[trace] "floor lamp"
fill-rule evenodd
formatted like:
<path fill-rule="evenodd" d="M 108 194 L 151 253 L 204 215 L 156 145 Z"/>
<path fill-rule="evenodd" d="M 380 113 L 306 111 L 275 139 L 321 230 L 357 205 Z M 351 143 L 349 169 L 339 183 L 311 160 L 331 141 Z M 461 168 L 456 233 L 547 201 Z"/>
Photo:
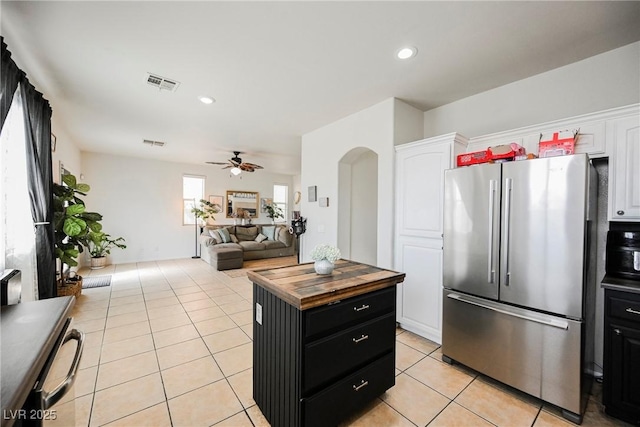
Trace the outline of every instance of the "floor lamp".
<path fill-rule="evenodd" d="M 193 258 L 191 259 L 197 259 L 201 257 L 198 254 L 198 216 L 195 211 L 194 213 L 195 238 L 195 255 L 191 257 Z M 194 202 L 193 206 L 195 210 L 196 207 L 196 201 L 194 198 Z"/>

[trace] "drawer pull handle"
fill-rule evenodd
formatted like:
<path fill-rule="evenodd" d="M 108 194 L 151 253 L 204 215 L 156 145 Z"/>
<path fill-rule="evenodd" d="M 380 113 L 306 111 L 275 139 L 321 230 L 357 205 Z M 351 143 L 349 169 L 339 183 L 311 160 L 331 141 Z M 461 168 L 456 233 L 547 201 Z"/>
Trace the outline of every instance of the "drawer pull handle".
<path fill-rule="evenodd" d="M 366 340 L 370 337 L 367 335 L 362 334 L 360 338 L 352 338 L 353 342 L 357 344 L 358 343 L 362 341 Z"/>
<path fill-rule="evenodd" d="M 357 386 L 355 385 L 353 385 L 353 390 L 357 392 L 358 391 L 363 388 L 369 384 L 368 381 L 362 380 L 361 384 Z"/>
<path fill-rule="evenodd" d="M 640 315 L 640 311 L 634 310 L 630 308 L 628 308 L 627 307 L 626 312 L 633 314 Z"/>
<path fill-rule="evenodd" d="M 369 305 L 365 305 L 363 304 L 360 308 L 354 307 L 354 311 L 358 312 L 361 311 L 365 310 L 371 307 Z"/>
<path fill-rule="evenodd" d="M 614 333 L 619 336 L 620 334 L 621 336 L 621 331 L 618 329 L 614 329 Z"/>

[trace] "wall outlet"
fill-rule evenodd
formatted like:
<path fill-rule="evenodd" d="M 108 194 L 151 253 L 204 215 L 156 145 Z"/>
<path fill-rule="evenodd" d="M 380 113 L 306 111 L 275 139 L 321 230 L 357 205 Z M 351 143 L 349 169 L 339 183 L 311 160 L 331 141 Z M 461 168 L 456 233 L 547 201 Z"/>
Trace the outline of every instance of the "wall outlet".
<path fill-rule="evenodd" d="M 261 304 L 257 303 L 256 304 L 256 311 L 255 309 L 256 317 L 256 322 L 261 325 L 262 325 L 262 308 Z"/>

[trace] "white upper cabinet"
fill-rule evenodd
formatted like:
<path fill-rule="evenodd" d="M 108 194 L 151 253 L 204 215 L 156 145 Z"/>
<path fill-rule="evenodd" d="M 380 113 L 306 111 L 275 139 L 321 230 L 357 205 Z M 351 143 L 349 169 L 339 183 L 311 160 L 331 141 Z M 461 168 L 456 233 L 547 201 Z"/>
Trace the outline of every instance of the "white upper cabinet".
<path fill-rule="evenodd" d="M 607 125 L 607 139 L 608 147 L 611 152 L 609 163 L 609 203 L 608 216 L 610 221 L 640 221 L 640 114 L 635 115 L 609 121 Z"/>
<path fill-rule="evenodd" d="M 396 163 L 396 234 L 403 236 L 408 236 L 434 238 L 442 238 L 443 202 L 443 184 L 444 170 L 451 168 L 455 165 L 455 156 L 463 152 L 466 145 L 466 140 L 458 134 L 449 134 L 443 136 L 397 146 Z"/>

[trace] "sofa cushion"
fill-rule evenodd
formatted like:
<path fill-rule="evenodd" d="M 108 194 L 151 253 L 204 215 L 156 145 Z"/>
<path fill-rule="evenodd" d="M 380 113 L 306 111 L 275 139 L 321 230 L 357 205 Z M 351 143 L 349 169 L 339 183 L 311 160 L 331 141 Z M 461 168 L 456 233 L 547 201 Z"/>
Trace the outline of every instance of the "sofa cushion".
<path fill-rule="evenodd" d="M 259 233 L 258 231 L 258 227 L 254 226 L 252 227 L 236 227 L 236 233 L 235 233 L 238 238 L 239 241 L 251 241 L 255 240 L 255 239 Z"/>
<path fill-rule="evenodd" d="M 239 244 L 245 252 L 246 251 L 253 251 L 264 250 L 265 248 L 265 242 L 259 243 L 260 242 L 250 241 L 243 241 L 239 242 Z"/>
<path fill-rule="evenodd" d="M 227 228 L 221 228 L 217 230 L 220 235 L 221 238 L 223 243 L 228 243 L 232 242 L 229 231 Z"/>
<path fill-rule="evenodd" d="M 260 233 L 261 234 L 258 234 L 254 240 L 259 243 L 262 242 L 268 238 L 264 235 Z"/>
<path fill-rule="evenodd" d="M 279 231 L 277 234 L 277 240 L 281 242 L 287 247 L 291 246 L 293 238 L 292 233 L 291 235 L 286 227 L 287 226 L 281 226 L 279 227 Z"/>
<path fill-rule="evenodd" d="M 238 237 L 234 234 L 230 234 L 231 240 L 234 243 L 239 243 L 239 241 Z"/>
<path fill-rule="evenodd" d="M 276 230 L 276 226 L 262 226 L 262 233 L 266 236 L 268 240 L 276 240 L 275 234 Z"/>
<path fill-rule="evenodd" d="M 283 242 L 279 241 L 275 241 L 267 240 L 262 243 L 264 244 L 266 249 L 270 249 L 285 248 L 286 246 Z"/>

